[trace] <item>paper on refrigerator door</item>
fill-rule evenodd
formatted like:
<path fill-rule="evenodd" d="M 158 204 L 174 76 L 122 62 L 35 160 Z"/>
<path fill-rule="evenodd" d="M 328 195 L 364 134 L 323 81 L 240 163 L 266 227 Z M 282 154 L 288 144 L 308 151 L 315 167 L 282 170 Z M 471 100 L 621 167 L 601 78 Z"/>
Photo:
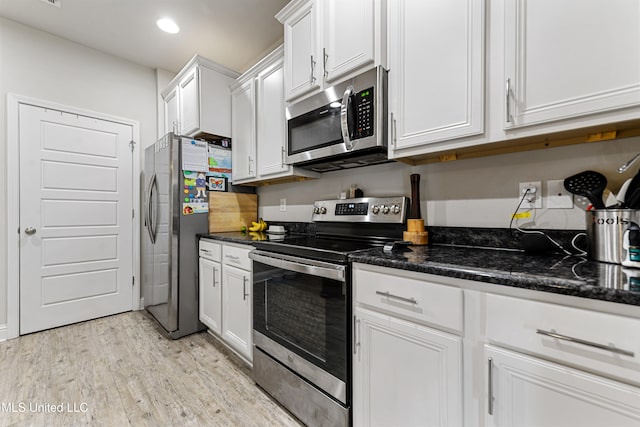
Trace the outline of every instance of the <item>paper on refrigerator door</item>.
<path fill-rule="evenodd" d="M 208 159 L 208 145 L 206 141 L 188 140 L 190 139 L 182 138 L 182 169 L 186 171 L 204 172 L 208 172 L 209 168 Z"/>

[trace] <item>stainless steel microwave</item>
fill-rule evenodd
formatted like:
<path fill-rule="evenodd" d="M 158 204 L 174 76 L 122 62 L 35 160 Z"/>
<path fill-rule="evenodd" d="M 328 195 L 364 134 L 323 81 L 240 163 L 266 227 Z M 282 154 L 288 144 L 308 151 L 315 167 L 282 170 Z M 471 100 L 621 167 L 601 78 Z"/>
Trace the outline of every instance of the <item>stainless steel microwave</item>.
<path fill-rule="evenodd" d="M 286 108 L 287 130 L 287 142 L 286 163 L 320 172 L 331 171 L 387 162 L 387 71 L 381 67 L 377 67 L 310 97 L 294 103 Z"/>

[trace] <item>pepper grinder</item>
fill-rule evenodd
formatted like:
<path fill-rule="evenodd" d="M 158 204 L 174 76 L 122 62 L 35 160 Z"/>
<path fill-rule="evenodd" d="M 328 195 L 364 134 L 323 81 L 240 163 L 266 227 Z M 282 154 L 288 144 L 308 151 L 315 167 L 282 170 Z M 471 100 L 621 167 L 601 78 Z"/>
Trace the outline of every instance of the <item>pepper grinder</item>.
<path fill-rule="evenodd" d="M 424 245 L 428 244 L 428 232 L 425 230 L 424 221 L 421 216 L 420 203 L 420 174 L 410 174 L 411 192 L 411 206 L 407 222 L 407 231 L 403 231 L 403 240 L 412 242 L 413 245 Z"/>

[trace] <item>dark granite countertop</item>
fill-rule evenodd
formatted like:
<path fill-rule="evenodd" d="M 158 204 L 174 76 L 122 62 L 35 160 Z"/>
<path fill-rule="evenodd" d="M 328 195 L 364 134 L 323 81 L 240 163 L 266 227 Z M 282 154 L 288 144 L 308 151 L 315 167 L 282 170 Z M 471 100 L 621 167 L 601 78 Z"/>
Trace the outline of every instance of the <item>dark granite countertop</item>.
<path fill-rule="evenodd" d="M 627 269 L 619 265 L 596 262 L 579 256 L 547 255 L 529 255 L 521 251 L 462 247 L 443 245 L 411 246 L 409 251 L 387 254 L 380 248 L 361 251 L 350 256 L 351 261 L 361 263 L 501 285 L 633 305 L 640 305 L 640 269 Z"/>
<path fill-rule="evenodd" d="M 351 255 L 350 260 L 355 262 L 487 283 L 525 289 L 640 306 L 640 269 L 630 269 L 614 264 L 603 263 L 589 260 L 581 256 L 567 256 L 559 254 L 543 255 L 532 255 L 516 249 L 507 250 L 482 247 L 471 247 L 446 244 L 432 244 L 428 246 L 411 246 L 411 251 L 387 254 L 380 248 L 361 251 Z M 250 245 L 258 239 L 268 239 L 272 238 L 265 233 L 256 234 L 236 232 L 202 234 L 198 237 L 239 244 Z M 456 229 L 446 229 L 447 234 L 456 233 Z M 495 230 L 491 230 L 491 236 L 499 235 Z M 464 234 L 466 236 L 480 234 L 476 232 Z M 505 239 L 497 243 L 503 244 Z"/>

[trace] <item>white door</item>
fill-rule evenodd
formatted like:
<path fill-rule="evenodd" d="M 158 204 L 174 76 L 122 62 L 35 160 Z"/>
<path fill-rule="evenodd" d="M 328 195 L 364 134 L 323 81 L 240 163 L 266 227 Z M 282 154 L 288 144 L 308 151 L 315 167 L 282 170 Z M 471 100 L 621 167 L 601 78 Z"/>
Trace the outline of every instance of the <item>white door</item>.
<path fill-rule="evenodd" d="M 353 360 L 353 418 L 355 426 L 462 426 L 462 338 L 361 308 L 356 308 L 356 353 Z"/>
<path fill-rule="evenodd" d="M 309 0 L 284 23 L 285 53 L 285 95 L 287 101 L 320 87 L 322 77 L 323 59 L 319 57 L 321 52 L 319 45 L 317 7 L 315 0 Z"/>
<path fill-rule="evenodd" d="M 223 278 L 222 276 L 223 284 L 222 321 L 223 331 L 222 335 L 223 339 L 240 353 L 250 360 L 252 359 L 252 338 L 251 305 L 252 300 L 250 295 L 252 283 L 250 273 L 246 271 L 230 266 L 224 265 Z"/>
<path fill-rule="evenodd" d="M 440 0 L 418 1 L 396 0 L 389 3 L 389 79 L 390 111 L 395 122 L 392 126 L 394 148 L 401 149 L 426 146 L 431 143 L 480 134 L 484 128 L 483 76 L 484 16 L 484 1 L 460 1 Z"/>
<path fill-rule="evenodd" d="M 640 425 L 640 389 L 632 386 L 532 357 L 486 345 L 486 354 L 489 360 L 491 375 L 488 379 L 485 412 L 487 426 L 552 427 L 578 426 L 587 427 L 613 426 L 619 427 Z M 489 391 L 492 399 L 489 405 Z"/>
<path fill-rule="evenodd" d="M 23 334 L 126 311 L 132 309 L 133 246 L 132 191 L 132 154 L 129 143 L 132 139 L 132 126 L 38 107 L 21 104 L 19 109 L 20 179 L 20 333 Z"/>
<path fill-rule="evenodd" d="M 325 36 L 324 44 L 325 48 L 325 80 L 330 82 L 356 69 L 368 64 L 373 64 L 374 60 L 375 33 L 374 16 L 375 0 L 352 0 L 347 2 L 340 0 L 331 0 L 326 3 Z"/>
<path fill-rule="evenodd" d="M 505 128 L 548 122 L 640 105 L 640 3 L 636 0 L 563 0 L 512 0 L 505 2 L 505 75 L 504 94 L 506 114 L 503 114 Z"/>
<path fill-rule="evenodd" d="M 232 137 L 233 141 L 232 158 L 232 181 L 235 183 L 237 181 L 256 177 L 256 154 L 255 123 L 255 95 L 254 80 L 249 80 L 233 91 L 232 96 Z"/>
<path fill-rule="evenodd" d="M 180 89 L 179 110 L 180 126 L 181 134 L 188 136 L 194 134 L 200 127 L 200 113 L 199 84 L 198 67 L 194 67 L 179 83 Z"/>
<path fill-rule="evenodd" d="M 205 259 L 200 257 L 199 264 L 199 315 L 201 322 L 208 326 L 210 330 L 220 335 L 222 332 L 221 324 L 222 316 L 221 267 L 220 263 Z"/>
<path fill-rule="evenodd" d="M 272 174 L 286 172 L 290 167 L 284 163 L 285 138 L 285 128 L 286 124 L 284 104 L 283 69 L 283 64 L 281 60 L 262 72 L 257 76 L 257 102 L 258 106 L 256 118 L 257 124 L 257 152 L 258 176 L 263 177 Z"/>

